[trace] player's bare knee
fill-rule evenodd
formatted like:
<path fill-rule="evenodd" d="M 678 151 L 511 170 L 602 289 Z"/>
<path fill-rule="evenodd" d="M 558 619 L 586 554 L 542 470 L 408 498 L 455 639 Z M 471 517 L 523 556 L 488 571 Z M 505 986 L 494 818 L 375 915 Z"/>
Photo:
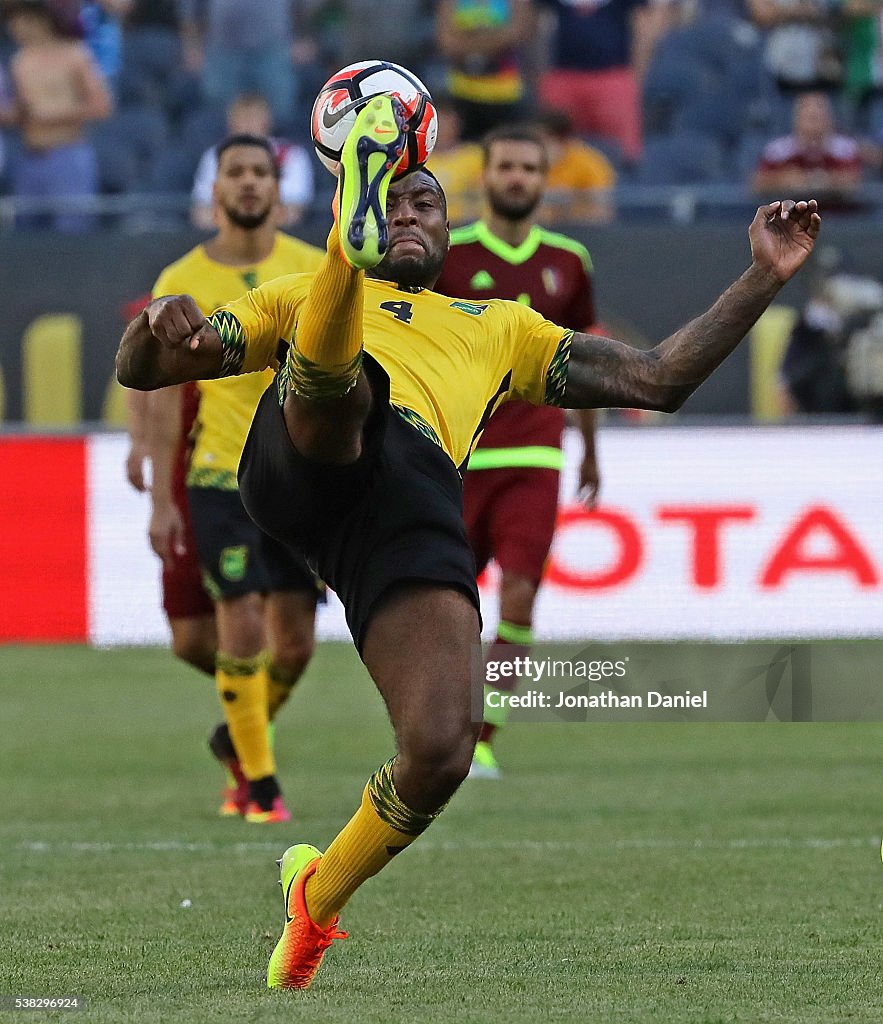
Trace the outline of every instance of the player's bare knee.
<path fill-rule="evenodd" d="M 537 592 L 537 583 L 532 579 L 523 575 L 512 573 L 503 573 L 500 583 L 500 615 L 506 621 L 520 625 L 529 625 L 532 620 L 533 610 Z"/>
<path fill-rule="evenodd" d="M 172 650 L 175 657 L 196 669 L 213 675 L 215 667 L 216 637 L 213 618 L 207 616 L 199 617 L 171 618 L 169 622 L 172 636 Z"/>
<path fill-rule="evenodd" d="M 172 649 L 175 657 L 196 669 L 210 674 L 214 672 L 215 660 L 215 645 L 206 642 L 200 637 L 192 633 L 182 632 L 173 634 L 172 641 Z"/>
<path fill-rule="evenodd" d="M 224 599 L 217 604 L 217 613 L 219 640 L 219 647 L 225 654 L 237 657 L 252 657 L 261 651 L 264 646 L 263 596 L 259 593 L 254 592 Z"/>
<path fill-rule="evenodd" d="M 446 800 L 458 787 L 467 775 L 470 767 L 477 734 L 469 721 L 459 723 L 451 723 L 446 729 L 443 723 L 428 724 L 426 728 L 411 729 L 399 735 L 399 760 L 400 770 L 407 778 L 408 784 L 424 791 L 428 790 L 438 794 L 440 800 Z"/>
<path fill-rule="evenodd" d="M 287 638 L 283 641 L 274 643 L 271 653 L 273 663 L 283 670 L 286 674 L 294 678 L 298 677 L 306 668 L 313 655 L 315 646 L 312 635 Z"/>

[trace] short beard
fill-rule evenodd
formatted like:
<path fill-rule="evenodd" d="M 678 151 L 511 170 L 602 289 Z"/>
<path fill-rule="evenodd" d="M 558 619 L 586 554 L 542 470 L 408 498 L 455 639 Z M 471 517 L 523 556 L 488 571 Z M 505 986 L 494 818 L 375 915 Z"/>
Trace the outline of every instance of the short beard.
<path fill-rule="evenodd" d="M 440 253 L 426 253 L 422 258 L 404 257 L 398 262 L 388 254 L 378 265 L 368 272 L 369 277 L 388 281 L 407 289 L 431 288 L 440 276 L 447 252 Z"/>
<path fill-rule="evenodd" d="M 223 207 L 224 212 L 229 220 L 237 227 L 247 230 L 254 230 L 262 226 L 268 220 L 273 208 L 268 206 L 265 210 L 251 214 L 243 213 L 233 208 Z"/>
<path fill-rule="evenodd" d="M 513 199 L 509 200 L 498 195 L 490 194 L 487 198 L 492 211 L 495 215 L 509 221 L 523 220 L 532 215 L 538 206 L 541 196 L 532 197 L 526 197 L 520 200 Z"/>

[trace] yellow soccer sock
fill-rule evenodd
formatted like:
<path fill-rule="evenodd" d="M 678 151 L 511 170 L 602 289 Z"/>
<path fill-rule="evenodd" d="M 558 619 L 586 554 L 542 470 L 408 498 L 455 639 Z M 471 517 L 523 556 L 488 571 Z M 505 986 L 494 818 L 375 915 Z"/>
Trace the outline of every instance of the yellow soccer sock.
<path fill-rule="evenodd" d="M 231 738 L 244 774 L 251 781 L 275 774 L 276 769 L 268 735 L 268 677 L 264 659 L 260 656 L 253 658 L 237 658 L 218 652 L 216 660 L 216 685 Z"/>
<path fill-rule="evenodd" d="M 267 664 L 268 688 L 268 715 L 270 722 L 274 720 L 281 706 L 286 702 L 302 673 L 300 670 L 294 671 L 281 666 L 270 660 Z"/>
<path fill-rule="evenodd" d="M 328 236 L 326 256 L 315 275 L 297 325 L 296 336 L 289 348 L 286 364 L 287 375 L 294 393 L 306 398 L 329 399 L 346 394 L 356 384 L 361 366 L 363 337 L 363 272 L 353 269 L 341 256 L 338 230 L 335 223 Z"/>
<path fill-rule="evenodd" d="M 307 882 L 305 892 L 309 916 L 321 927 L 327 927 L 361 884 L 388 864 L 394 856 L 413 842 L 431 823 L 441 810 L 429 814 L 413 811 L 400 800 L 393 782 L 394 757 L 374 773 L 364 791 L 360 807 L 331 844 L 319 863 L 317 870 Z"/>

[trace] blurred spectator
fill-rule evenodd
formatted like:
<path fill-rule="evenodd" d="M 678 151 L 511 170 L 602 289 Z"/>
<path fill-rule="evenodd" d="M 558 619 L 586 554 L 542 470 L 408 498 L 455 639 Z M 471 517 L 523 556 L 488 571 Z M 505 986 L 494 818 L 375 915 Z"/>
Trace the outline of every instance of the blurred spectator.
<path fill-rule="evenodd" d="M 613 216 L 612 190 L 616 180 L 616 173 L 611 163 L 602 152 L 584 142 L 573 134 L 572 122 L 564 111 L 546 111 L 537 118 L 537 125 L 541 133 L 548 155 L 547 185 L 541 218 L 545 223 L 590 221 L 595 222 L 608 222 Z"/>
<path fill-rule="evenodd" d="M 434 100 L 438 116 L 438 134 L 436 144 L 428 165 L 443 187 L 447 197 L 448 216 L 451 223 L 456 225 L 477 219 L 481 216 L 483 205 L 481 178 L 483 170 L 483 158 L 481 145 L 462 141 L 461 124 L 457 106 L 451 97 L 437 95 Z"/>
<path fill-rule="evenodd" d="M 535 14 L 531 0 L 441 0 L 438 6 L 436 26 L 438 46 L 449 63 L 447 88 L 457 105 L 461 120 L 463 139 L 474 142 L 502 123 L 518 119 L 524 113 L 525 85 L 520 60 L 520 49 L 534 36 Z"/>
<path fill-rule="evenodd" d="M 841 37 L 843 48 L 844 74 L 844 88 L 854 106 L 863 112 L 871 100 L 878 95 L 883 87 L 883 54 L 881 50 L 881 5 L 879 0 L 844 0 L 840 12 L 843 22 Z"/>
<path fill-rule="evenodd" d="M 278 222 L 281 226 L 292 226 L 300 220 L 314 193 L 314 182 L 311 158 L 304 148 L 284 139 L 271 138 L 280 170 L 280 208 Z M 271 136 L 272 118 L 269 104 L 261 95 L 245 94 L 236 98 L 230 105 L 227 112 L 227 132 L 229 136 L 238 135 Z M 214 228 L 213 187 L 217 171 L 216 149 L 213 145 L 203 153 L 196 171 L 192 193 L 191 218 L 198 227 L 208 230 Z"/>
<path fill-rule="evenodd" d="M 180 0 L 189 64 L 192 69 L 201 71 L 202 98 L 209 104 L 227 105 L 241 92 L 257 92 L 270 103 L 275 123 L 289 125 L 293 117 L 298 96 L 298 84 L 295 66 L 309 52 L 304 39 L 298 37 L 304 4 L 295 0 Z"/>
<path fill-rule="evenodd" d="M 324 24 L 328 25 L 327 38 L 329 52 L 325 56 L 331 73 L 349 64 L 373 58 L 386 60 L 405 66 L 426 82 L 427 69 L 433 55 L 434 33 L 433 22 L 434 0 L 317 0 L 313 0 L 310 24 Z"/>
<path fill-rule="evenodd" d="M 85 41 L 91 50 L 110 88 L 115 91 L 120 72 L 122 59 L 122 25 L 121 20 L 129 5 L 129 0 L 83 0 L 80 12 L 80 21 Z"/>
<path fill-rule="evenodd" d="M 828 0 L 747 0 L 754 24 L 766 31 L 764 64 L 782 91 L 829 88 L 839 86 L 843 79 L 843 66 L 840 52 L 836 17 L 839 5 Z"/>
<path fill-rule="evenodd" d="M 790 336 L 780 371 L 785 411 L 791 413 L 854 413 L 860 405 L 871 406 L 865 399 L 872 398 L 879 402 L 883 392 L 868 389 L 872 375 L 867 371 L 872 364 L 881 365 L 879 354 L 873 359 L 866 358 L 870 350 L 881 353 L 878 324 L 883 303 L 883 285 L 874 279 L 841 272 L 825 272 L 816 281 L 810 299 L 802 310 Z M 818 259 L 824 260 L 827 251 L 821 250 Z"/>
<path fill-rule="evenodd" d="M 807 194 L 817 198 L 825 211 L 853 208 L 857 201 L 857 191 L 863 176 L 864 164 L 859 144 L 855 139 L 836 133 L 831 102 L 826 94 L 818 92 L 800 94 L 794 101 L 792 134 L 771 141 L 764 149 L 753 179 L 754 190 L 765 195 Z"/>
<path fill-rule="evenodd" d="M 182 43 L 182 24 L 177 0 L 118 0 L 119 7 L 124 9 L 123 46 L 120 92 L 123 101 L 134 104 L 141 103 L 168 110 L 172 106 L 188 77 Z"/>
<path fill-rule="evenodd" d="M 0 124 L 17 126 L 22 142 L 12 167 L 13 193 L 23 198 L 92 197 L 97 191 L 97 166 L 94 152 L 83 131 L 87 122 L 108 118 L 112 107 L 110 94 L 88 48 L 80 41 L 63 36 L 46 0 L 5 0 L 3 8 L 9 33 L 17 47 L 10 66 L 15 98 L 0 116 Z M 59 231 L 74 232 L 89 230 L 93 218 L 81 213 L 58 212 L 49 216 L 49 223 Z M 26 225 L 41 222 L 25 215 L 19 222 Z"/>
<path fill-rule="evenodd" d="M 14 103 L 13 95 L 10 82 L 1 62 L 0 64 L 0 129 L 4 127 L 4 115 L 7 111 L 11 115 Z M 0 130 L 0 192 L 6 191 L 8 183 L 7 178 L 8 163 L 7 156 L 7 147 L 5 133 Z"/>
<path fill-rule="evenodd" d="M 541 77 L 540 98 L 544 107 L 566 111 L 579 134 L 593 134 L 617 140 L 628 163 L 635 163 L 641 158 L 642 128 L 640 86 L 657 38 L 675 23 L 679 14 L 679 3 L 658 0 L 539 0 L 556 15 L 551 68 Z"/>

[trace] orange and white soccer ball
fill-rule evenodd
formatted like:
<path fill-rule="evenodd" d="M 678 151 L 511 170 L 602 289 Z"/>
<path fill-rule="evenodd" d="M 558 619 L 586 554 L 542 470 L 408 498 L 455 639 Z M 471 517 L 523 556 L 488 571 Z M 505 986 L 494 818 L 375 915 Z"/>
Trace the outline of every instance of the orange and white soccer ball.
<path fill-rule="evenodd" d="M 403 105 L 407 114 L 406 151 L 396 173 L 396 178 L 416 169 L 426 162 L 434 147 L 437 135 L 437 115 L 429 91 L 417 76 L 397 64 L 378 60 L 368 60 L 348 65 L 330 78 L 321 89 L 314 104 L 311 119 L 311 132 L 318 158 L 332 173 L 336 173 L 342 147 L 359 111 L 372 96 L 385 93 L 397 97 Z"/>

